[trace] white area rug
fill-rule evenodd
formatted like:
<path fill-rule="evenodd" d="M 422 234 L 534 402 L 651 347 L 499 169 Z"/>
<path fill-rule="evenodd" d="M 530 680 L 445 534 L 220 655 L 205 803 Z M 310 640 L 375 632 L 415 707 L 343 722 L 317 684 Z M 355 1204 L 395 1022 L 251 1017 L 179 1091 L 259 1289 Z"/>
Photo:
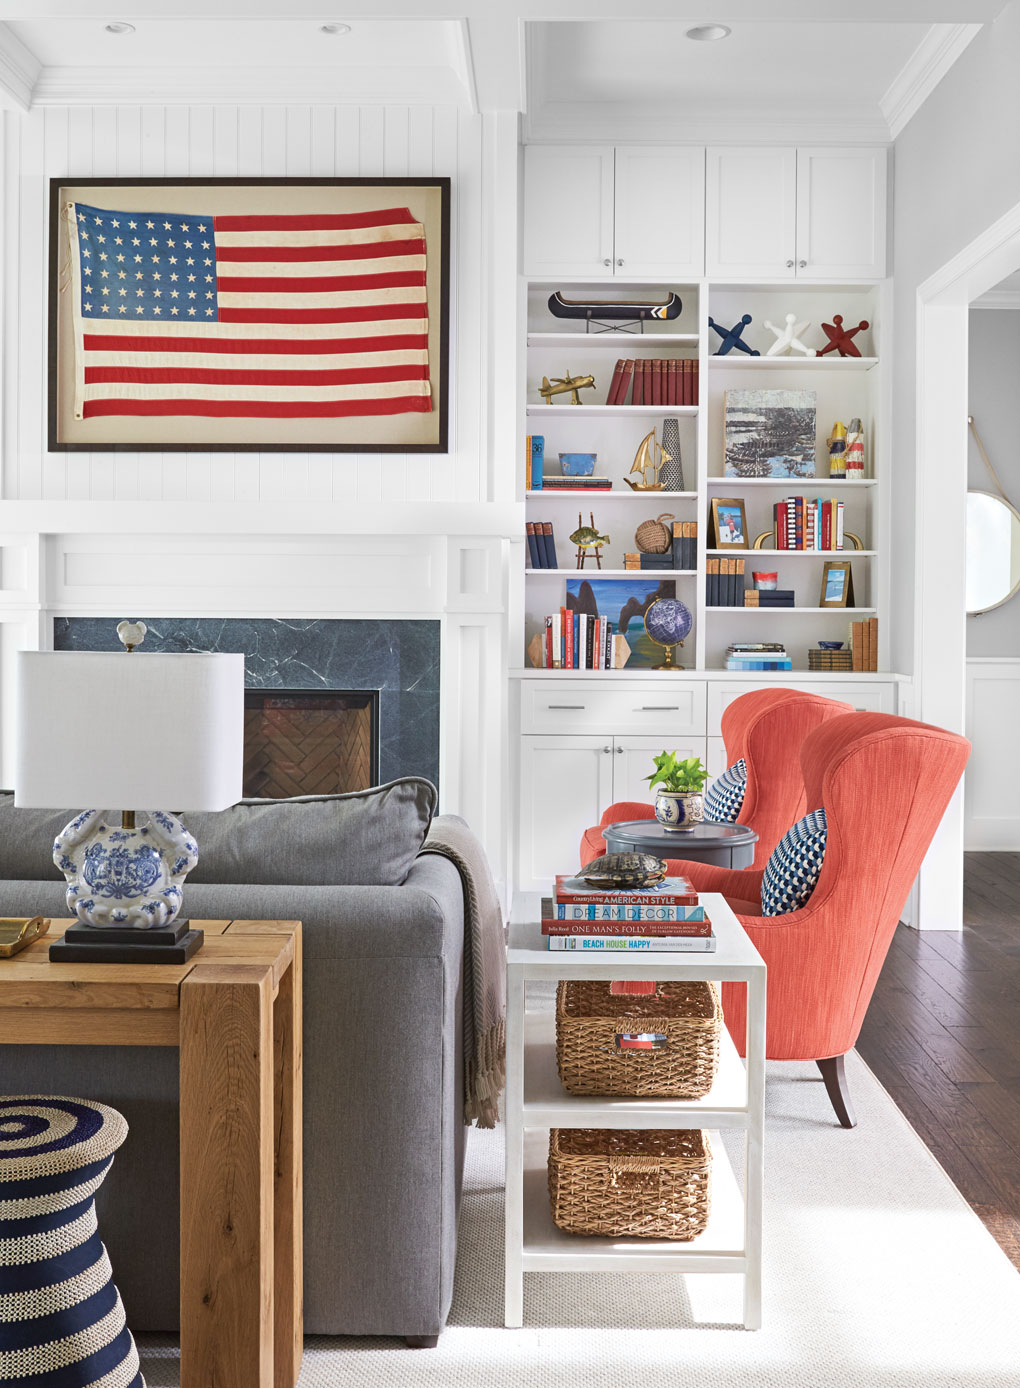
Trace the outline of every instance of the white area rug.
<path fill-rule="evenodd" d="M 850 1133 L 837 1128 L 814 1065 L 770 1066 L 767 1121 L 764 1329 L 750 1333 L 739 1327 L 741 1281 L 729 1276 L 526 1274 L 524 1330 L 502 1328 L 502 1133 L 470 1133 L 455 1296 L 448 1326 L 436 1349 L 409 1351 L 397 1340 L 308 1339 L 299 1388 L 666 1388 L 986 1388 L 1017 1388 L 1020 1383 L 1020 1278 L 861 1060 L 852 1055 L 847 1068 L 861 1126 Z M 148 1388 L 179 1384 L 176 1357 L 170 1342 L 146 1338 L 141 1347 Z"/>

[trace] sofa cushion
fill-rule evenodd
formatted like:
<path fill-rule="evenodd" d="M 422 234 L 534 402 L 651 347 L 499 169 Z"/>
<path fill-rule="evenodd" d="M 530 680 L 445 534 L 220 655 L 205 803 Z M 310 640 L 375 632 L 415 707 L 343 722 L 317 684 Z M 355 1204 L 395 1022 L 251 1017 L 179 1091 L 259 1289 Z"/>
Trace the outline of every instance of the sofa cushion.
<path fill-rule="evenodd" d="M 808 902 L 820 875 L 827 838 L 827 822 L 825 809 L 820 809 L 802 817 L 780 840 L 769 859 L 761 883 L 761 912 L 763 916 L 776 916 L 800 909 Z"/>
<path fill-rule="evenodd" d="M 199 863 L 187 879 L 190 883 L 390 886 L 401 885 L 420 850 L 437 807 L 437 791 L 423 778 L 408 777 L 352 794 L 300 797 L 282 800 L 246 800 L 220 813 L 186 813 L 183 817 L 199 845 Z M 51 860 L 53 839 L 78 810 L 55 811 L 15 809 L 10 793 L 0 793 L 0 878 L 30 880 L 60 877 Z"/>
<path fill-rule="evenodd" d="M 738 821 L 746 792 L 747 774 L 747 767 L 744 759 L 740 759 L 720 775 L 711 785 L 705 795 L 704 805 L 705 817 L 709 821 L 734 823 Z"/>

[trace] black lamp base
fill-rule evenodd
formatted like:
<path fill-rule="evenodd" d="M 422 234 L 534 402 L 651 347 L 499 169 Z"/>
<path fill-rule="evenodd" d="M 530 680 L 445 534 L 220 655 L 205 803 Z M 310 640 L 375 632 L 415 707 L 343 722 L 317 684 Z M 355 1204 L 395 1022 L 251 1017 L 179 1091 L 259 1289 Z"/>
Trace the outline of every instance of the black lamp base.
<path fill-rule="evenodd" d="M 147 931 L 110 927 L 73 926 L 68 928 L 63 938 L 52 943 L 49 949 L 49 957 L 52 962 L 90 962 L 120 964 L 181 964 L 187 962 L 203 944 L 203 931 L 190 929 L 190 921 L 176 921 L 172 926 Z"/>

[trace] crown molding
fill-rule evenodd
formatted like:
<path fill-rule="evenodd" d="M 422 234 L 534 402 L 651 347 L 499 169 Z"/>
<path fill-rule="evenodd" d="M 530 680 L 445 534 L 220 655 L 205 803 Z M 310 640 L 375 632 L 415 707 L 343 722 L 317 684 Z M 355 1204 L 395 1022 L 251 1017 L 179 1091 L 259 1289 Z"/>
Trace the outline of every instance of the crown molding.
<path fill-rule="evenodd" d="M 31 95 L 32 106 L 70 106 L 232 104 L 287 105 L 329 104 L 465 105 L 468 97 L 460 74 L 445 66 L 358 69 L 294 68 L 284 72 L 274 68 L 240 66 L 231 71 L 220 69 L 145 68 L 64 66 L 42 68 Z"/>
<path fill-rule="evenodd" d="M 991 290 L 978 297 L 970 305 L 971 309 L 994 310 L 1005 310 L 1020 311 L 1020 290 Z"/>
<path fill-rule="evenodd" d="M 932 24 L 922 40 L 890 84 L 879 103 L 889 129 L 889 138 L 895 139 L 921 107 L 982 28 L 980 23 Z"/>
<path fill-rule="evenodd" d="M 0 107 L 28 112 L 32 104 L 34 88 L 41 72 L 41 64 L 30 51 L 16 36 L 7 23 L 0 23 Z"/>
<path fill-rule="evenodd" d="M 857 114 L 807 113 L 790 116 L 771 117 L 753 108 L 691 114 L 659 104 L 614 106 L 600 103 L 547 102 L 526 114 L 523 139 L 527 143 L 542 143 L 737 144 L 758 145 L 889 144 L 889 129 L 878 112 Z"/>

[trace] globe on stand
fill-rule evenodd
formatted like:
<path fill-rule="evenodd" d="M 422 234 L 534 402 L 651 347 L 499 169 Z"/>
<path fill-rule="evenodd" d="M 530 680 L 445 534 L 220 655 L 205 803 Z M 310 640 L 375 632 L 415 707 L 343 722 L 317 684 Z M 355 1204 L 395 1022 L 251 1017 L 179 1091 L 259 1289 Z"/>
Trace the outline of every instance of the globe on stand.
<path fill-rule="evenodd" d="M 652 641 L 666 650 L 663 663 L 652 668 L 663 670 L 680 670 L 684 667 L 674 662 L 674 647 L 683 645 L 684 638 L 690 633 L 693 622 L 692 614 L 683 602 L 675 598 L 659 598 L 649 606 L 644 615 L 645 630 Z"/>

